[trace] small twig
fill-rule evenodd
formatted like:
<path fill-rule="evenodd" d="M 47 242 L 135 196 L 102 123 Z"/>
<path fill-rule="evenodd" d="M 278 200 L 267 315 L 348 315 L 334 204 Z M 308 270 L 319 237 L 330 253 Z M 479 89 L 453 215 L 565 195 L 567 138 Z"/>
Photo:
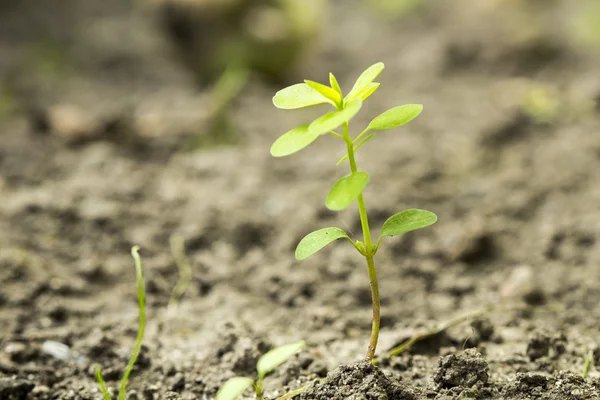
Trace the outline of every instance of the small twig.
<path fill-rule="evenodd" d="M 289 392 L 275 399 L 278 400 L 288 400 L 293 398 L 299 395 L 305 391 L 308 387 L 311 384 L 308 384 Z M 322 378 L 318 381 L 323 382 L 327 379 L 326 378 Z"/>
<path fill-rule="evenodd" d="M 389 351 L 387 355 L 389 357 L 396 356 L 409 349 L 417 342 L 438 334 L 450 328 L 488 313 L 494 310 L 495 307 L 487 307 L 481 310 L 467 314 L 444 323 L 431 330 L 415 335 L 398 346 Z"/>
<path fill-rule="evenodd" d="M 489 306 L 477 311 L 459 317 L 446 322 L 431 330 L 421 333 L 415 335 L 388 352 L 387 356 L 390 357 L 396 356 L 411 348 L 415 343 L 440 333 L 455 326 L 459 325 L 470 320 L 495 312 L 516 309 L 516 310 L 523 309 L 534 309 L 546 308 L 550 309 L 554 308 L 552 304 L 545 307 L 534 307 L 526 305 L 522 306 L 516 305 L 497 305 L 495 306 Z M 374 360 L 376 364 L 378 360 Z"/>
<path fill-rule="evenodd" d="M 535 307 L 526 305 L 522 306 L 516 305 L 505 305 L 497 306 L 489 306 L 477 311 L 469 313 L 441 324 L 437 328 L 421 333 L 415 335 L 400 345 L 394 348 L 388 352 L 387 356 L 390 357 L 396 356 L 409 349 L 417 342 L 428 338 L 467 321 L 495 312 L 513 309 L 518 310 L 534 309 L 538 310 L 543 308 L 550 309 L 561 307 L 560 305 L 548 305 L 545 307 Z M 302 393 L 306 390 L 309 385 L 305 385 L 278 398 L 275 400 L 289 400 Z M 586 358 L 587 367 L 589 370 L 589 363 L 591 363 L 591 350 Z M 378 362 L 378 357 L 372 360 L 375 366 Z M 584 372 L 587 374 L 586 366 L 584 364 Z M 325 381 L 326 378 L 322 378 L 321 382 Z"/>
<path fill-rule="evenodd" d="M 288 400 L 293 398 L 299 395 L 305 391 L 307 389 L 308 385 L 306 385 L 287 393 L 284 395 L 277 398 L 276 400 Z"/>

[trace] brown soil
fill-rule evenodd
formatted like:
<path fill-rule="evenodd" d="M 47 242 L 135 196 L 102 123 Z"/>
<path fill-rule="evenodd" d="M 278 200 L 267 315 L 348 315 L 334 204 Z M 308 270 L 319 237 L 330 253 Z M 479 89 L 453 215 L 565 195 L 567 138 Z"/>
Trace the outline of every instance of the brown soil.
<path fill-rule="evenodd" d="M 558 23 L 571 14 L 570 1 L 555 1 L 538 13 L 533 2 L 512 2 L 509 8 L 478 7 L 478 1 L 460 0 L 453 6 L 434 5 L 404 19 L 388 22 L 354 2 L 333 2 L 329 17 L 335 19 L 320 48 L 300 65 L 294 79 L 309 78 L 323 82 L 332 70 L 346 89 L 363 69 L 378 60 L 386 63 L 379 89 L 352 124 L 356 131 L 383 110 L 404 103 L 424 103 L 425 111 L 408 127 L 382 134 L 359 151 L 358 162 L 372 177 L 364 195 L 375 232 L 388 216 L 404 208 L 425 208 L 440 216 L 435 226 L 385 241 L 376 258 L 382 298 L 382 327 L 378 369 L 363 361 L 370 331 L 370 294 L 366 267 L 347 243 L 338 243 L 304 262 L 294 261 L 293 248 L 305 234 L 320 227 L 339 226 L 358 238 L 361 226 L 355 209 L 333 214 L 323 206 L 331 183 L 346 173 L 347 165 L 334 166 L 343 151 L 334 138 L 322 138 L 309 149 L 284 159 L 272 159 L 268 148 L 281 133 L 314 117 L 317 110 L 287 112 L 274 110 L 270 98 L 278 88 L 253 80 L 236 102 L 232 114 L 239 133 L 239 145 L 182 152 L 183 143 L 206 128 L 207 96 L 194 90 L 193 81 L 169 56 L 168 48 L 146 19 L 112 0 L 71 9 L 77 22 L 52 53 L 29 46 L 39 24 L 4 23 L 19 2 L 3 3 L 0 24 L 0 90 L 0 250 L 0 399 L 101 399 L 92 367 L 99 362 L 111 389 L 115 390 L 136 338 L 137 320 L 134 267 L 129 252 L 131 245 L 140 245 L 146 279 L 148 328 L 142 352 L 130 381 L 128 399 L 211 399 L 224 381 L 233 375 L 252 375 L 257 358 L 274 345 L 304 339 L 308 346 L 265 380 L 269 400 L 308 383 L 300 399 L 600 399 L 598 326 L 600 322 L 600 58 L 596 49 L 576 46 L 568 28 Z M 194 277 L 175 314 L 166 310 L 178 273 L 168 245 L 171 234 L 183 234 Z M 423 340 L 397 357 L 385 357 L 386 352 L 414 335 L 486 307 L 498 308 Z M 538 87 L 560 106 L 559 113 L 541 104 L 542 114 L 522 105 L 527 93 Z M 594 355 L 587 379 L 579 378 L 588 352 Z M 521 39 L 516 28 L 528 28 L 529 39 Z"/>

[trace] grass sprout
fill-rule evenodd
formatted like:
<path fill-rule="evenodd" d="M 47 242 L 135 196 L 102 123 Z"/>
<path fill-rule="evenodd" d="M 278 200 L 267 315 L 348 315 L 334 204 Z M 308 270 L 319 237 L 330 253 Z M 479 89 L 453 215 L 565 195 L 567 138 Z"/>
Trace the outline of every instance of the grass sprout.
<path fill-rule="evenodd" d="M 581 375 L 583 379 L 586 379 L 593 361 L 593 350 L 589 350 L 585 357 L 583 369 Z"/>
<path fill-rule="evenodd" d="M 140 352 L 144 335 L 146 321 L 145 318 L 145 289 L 141 259 L 139 255 L 139 246 L 134 246 L 131 250 L 131 254 L 134 259 L 136 271 L 137 289 L 139 316 L 138 334 L 136 340 L 133 352 L 124 372 L 120 385 L 118 400 L 125 400 L 126 391 L 128 380 Z M 101 388 L 103 396 L 105 400 L 111 400 L 111 397 L 101 372 L 100 366 L 97 365 L 95 369 L 96 377 Z"/>
<path fill-rule="evenodd" d="M 192 269 L 185 252 L 185 241 L 183 236 L 175 234 L 170 236 L 170 248 L 179 272 L 179 279 L 172 291 L 168 304 L 168 309 L 171 310 L 176 308 L 182 296 L 188 288 L 192 278 Z"/>

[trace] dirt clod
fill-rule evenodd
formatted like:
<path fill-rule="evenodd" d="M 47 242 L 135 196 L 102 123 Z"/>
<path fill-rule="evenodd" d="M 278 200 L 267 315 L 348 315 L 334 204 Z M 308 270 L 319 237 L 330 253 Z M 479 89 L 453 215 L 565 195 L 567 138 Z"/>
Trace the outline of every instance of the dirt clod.
<path fill-rule="evenodd" d="M 380 369 L 375 367 L 370 361 L 364 361 L 340 366 L 328 374 L 325 382 L 321 383 L 314 383 L 297 398 L 300 400 L 415 400 L 418 398 L 414 392 L 398 381 L 386 376 Z"/>
<path fill-rule="evenodd" d="M 561 332 L 551 335 L 549 333 L 542 331 L 534 331 L 530 336 L 526 352 L 531 361 L 534 361 L 540 358 L 548 356 L 553 359 L 557 358 L 566 351 L 567 337 Z"/>
<path fill-rule="evenodd" d="M 225 331 L 223 336 L 215 347 L 214 359 L 219 360 L 222 366 L 231 369 L 234 373 L 242 375 L 252 375 L 255 370 L 257 361 L 261 355 L 270 350 L 271 346 L 266 342 L 261 339 L 249 336 L 243 329 L 231 324 L 227 324 L 223 327 Z"/>
<path fill-rule="evenodd" d="M 459 386 L 468 388 L 472 387 L 485 385 L 488 381 L 488 363 L 476 349 L 468 349 L 460 354 L 453 354 L 440 358 L 433 380 L 437 388 L 450 388 Z"/>
<path fill-rule="evenodd" d="M 35 386 L 34 384 L 28 381 L 20 379 L 13 379 L 5 377 L 0 376 L 0 398 L 4 400 L 23 400 L 27 399 L 28 394 L 32 391 Z"/>
<path fill-rule="evenodd" d="M 518 373 L 516 377 L 515 381 L 506 386 L 504 393 L 505 398 L 516 399 L 523 399 L 532 398 L 543 400 L 581 400 L 596 399 L 598 395 L 597 389 L 594 385 L 587 382 L 579 376 L 569 372 L 561 372 L 555 377 L 548 377 L 544 375 L 536 373 Z"/>
<path fill-rule="evenodd" d="M 532 361 L 548 355 L 550 350 L 550 339 L 548 335 L 542 332 L 536 331 L 531 336 L 528 343 L 526 352 L 528 356 Z"/>

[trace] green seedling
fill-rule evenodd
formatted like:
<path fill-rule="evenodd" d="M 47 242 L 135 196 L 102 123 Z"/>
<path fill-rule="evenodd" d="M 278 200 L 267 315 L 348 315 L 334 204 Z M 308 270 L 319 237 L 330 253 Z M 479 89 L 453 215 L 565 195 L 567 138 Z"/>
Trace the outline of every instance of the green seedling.
<path fill-rule="evenodd" d="M 131 248 L 131 253 L 134 259 L 136 271 L 137 289 L 139 313 L 139 322 L 138 333 L 132 355 L 127 365 L 120 384 L 118 400 L 125 400 L 126 391 L 128 380 L 140 352 L 145 329 L 145 293 L 144 280 L 142 272 L 142 263 L 138 252 L 139 248 L 137 245 Z M 96 365 L 95 373 L 103 394 L 104 400 L 111 400 L 111 397 L 103 377 L 100 367 Z"/>
<path fill-rule="evenodd" d="M 373 360 L 378 341 L 380 324 L 380 299 L 374 257 L 380 245 L 382 238 L 401 234 L 431 225 L 437 221 L 437 216 L 431 212 L 418 209 L 408 209 L 391 216 L 383 223 L 378 240 L 372 240 L 363 193 L 370 176 L 365 172 L 358 169 L 355 156 L 358 149 L 376 136 L 377 132 L 389 130 L 404 125 L 419 115 L 423 107 L 418 104 L 403 105 L 391 109 L 374 118 L 364 130 L 353 138 L 349 134 L 349 122 L 360 110 L 364 101 L 376 91 L 380 84 L 373 81 L 384 69 L 384 63 L 376 63 L 362 73 L 349 93 L 345 97 L 333 73 L 329 73 L 330 87 L 307 79 L 302 83 L 293 85 L 277 92 L 273 99 L 274 105 L 281 109 L 295 109 L 322 104 L 328 104 L 334 107 L 335 111 L 327 113 L 308 124 L 297 127 L 285 133 L 275 141 L 270 150 L 272 155 L 276 157 L 286 156 L 297 152 L 308 146 L 321 136 L 330 134 L 344 142 L 347 153 L 338 163 L 348 160 L 351 173 L 338 180 L 327 195 L 325 203 L 330 210 L 341 211 L 357 201 L 364 242 L 352 240 L 344 230 L 334 227 L 325 228 L 313 232 L 304 237 L 297 246 L 295 253 L 296 259 L 302 260 L 317 252 L 333 241 L 340 239 L 347 239 L 359 253 L 365 257 L 371 286 L 373 316 L 371 337 L 366 358 Z M 341 132 L 334 131 L 341 127 Z"/>
<path fill-rule="evenodd" d="M 176 263 L 179 273 L 179 278 L 171 293 L 171 294 L 168 304 L 168 310 L 174 310 L 178 305 L 180 299 L 188 288 L 192 278 L 192 269 L 185 252 L 185 241 L 183 236 L 173 234 L 170 238 L 170 245 L 171 251 Z"/>
<path fill-rule="evenodd" d="M 277 347 L 271 350 L 260 357 L 257 363 L 257 380 L 246 377 L 234 377 L 229 379 L 217 392 L 215 400 L 237 400 L 250 386 L 255 390 L 257 400 L 263 400 L 264 396 L 263 381 L 265 376 L 282 364 L 299 351 L 306 344 L 302 341 L 291 343 Z"/>
<path fill-rule="evenodd" d="M 588 375 L 589 370 L 593 362 L 593 350 L 589 350 L 586 355 L 584 360 L 584 364 L 581 375 L 583 379 L 586 379 Z"/>

